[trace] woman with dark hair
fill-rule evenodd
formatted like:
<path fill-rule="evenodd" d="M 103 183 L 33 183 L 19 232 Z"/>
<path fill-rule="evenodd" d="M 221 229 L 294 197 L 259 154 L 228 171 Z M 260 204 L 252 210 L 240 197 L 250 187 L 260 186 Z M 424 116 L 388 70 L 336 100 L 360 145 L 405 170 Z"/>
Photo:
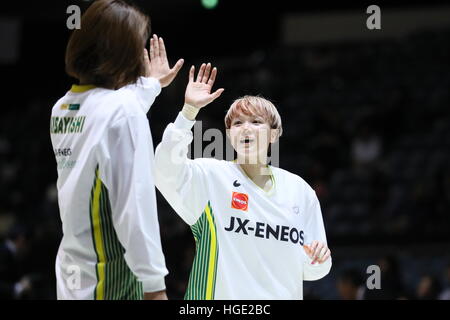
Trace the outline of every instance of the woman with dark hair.
<path fill-rule="evenodd" d="M 51 138 L 57 163 L 58 177 L 57 183 L 60 214 L 64 233 L 56 259 L 57 299 L 166 299 L 164 277 L 168 274 L 161 245 L 152 169 L 154 155 L 151 134 L 146 114 L 162 87 L 169 86 L 182 66 L 184 60 L 179 60 L 173 68 L 169 67 L 163 40 L 154 35 L 150 42 L 150 57 L 144 47 L 150 34 L 149 18 L 134 7 L 121 0 L 99 0 L 94 2 L 82 16 L 80 29 L 73 32 L 68 43 L 65 62 L 67 74 L 79 80 L 79 85 L 75 85 L 53 106 L 50 127 Z"/>

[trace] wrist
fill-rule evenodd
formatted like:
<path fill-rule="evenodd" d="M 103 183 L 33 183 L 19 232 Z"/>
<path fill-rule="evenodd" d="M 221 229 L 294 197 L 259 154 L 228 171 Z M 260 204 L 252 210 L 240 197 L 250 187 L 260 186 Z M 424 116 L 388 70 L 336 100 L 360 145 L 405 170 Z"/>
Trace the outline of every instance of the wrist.
<path fill-rule="evenodd" d="M 200 109 L 193 106 L 187 103 L 185 103 L 181 111 L 183 115 L 184 116 L 189 120 L 194 121 Z"/>
<path fill-rule="evenodd" d="M 144 300 L 168 300 L 167 295 L 165 290 L 157 292 L 145 292 L 144 295 Z"/>

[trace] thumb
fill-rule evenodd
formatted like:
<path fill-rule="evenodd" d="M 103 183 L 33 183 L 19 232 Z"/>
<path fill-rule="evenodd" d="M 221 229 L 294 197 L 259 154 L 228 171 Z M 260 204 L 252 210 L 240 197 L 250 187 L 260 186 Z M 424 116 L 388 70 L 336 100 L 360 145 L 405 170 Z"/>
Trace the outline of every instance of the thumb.
<path fill-rule="evenodd" d="M 144 48 L 144 53 L 143 51 L 144 57 L 145 60 L 149 60 L 149 57 L 148 52 L 146 48 Z"/>
<path fill-rule="evenodd" d="M 150 62 L 148 53 L 147 49 L 144 48 L 143 56 L 144 60 L 144 66 L 147 72 L 150 68 Z"/>
<path fill-rule="evenodd" d="M 212 102 L 220 96 L 224 90 L 223 88 L 216 90 L 215 92 L 209 95 L 207 99 L 207 103 L 205 104 L 208 104 Z"/>
<path fill-rule="evenodd" d="M 217 99 L 224 91 L 224 88 L 221 88 L 217 90 L 211 95 L 213 96 L 213 100 Z"/>
<path fill-rule="evenodd" d="M 176 76 L 178 72 L 179 72 L 182 67 L 184 63 L 184 59 L 179 59 L 175 65 L 170 71 L 171 74 L 175 76 Z"/>

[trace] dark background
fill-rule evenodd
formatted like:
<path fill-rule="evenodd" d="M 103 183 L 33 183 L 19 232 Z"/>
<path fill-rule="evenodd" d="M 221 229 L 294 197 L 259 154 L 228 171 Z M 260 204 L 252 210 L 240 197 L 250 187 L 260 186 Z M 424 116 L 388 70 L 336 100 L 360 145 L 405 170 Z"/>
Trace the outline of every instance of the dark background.
<path fill-rule="evenodd" d="M 219 70 L 217 85 L 226 89 L 222 97 L 198 115 L 204 128 L 222 128 L 225 111 L 234 99 L 245 94 L 260 94 L 274 101 L 282 117 L 284 132 L 280 142 L 280 166 L 303 177 L 316 191 L 320 199 L 330 248 L 333 252 L 333 269 L 328 276 L 318 282 L 305 282 L 305 299 L 327 299 L 352 298 L 365 282 L 367 265 L 378 264 L 382 270 L 382 289 L 365 293 L 365 298 L 437 299 L 450 285 L 450 114 L 449 110 L 450 66 L 450 23 L 431 28 L 419 28 L 401 36 L 389 37 L 389 28 L 383 28 L 384 13 L 394 9 L 401 12 L 421 8 L 439 8 L 445 1 L 378 1 L 382 14 L 382 30 L 369 31 L 365 25 L 367 2 L 233 1 L 219 0 L 218 6 L 211 10 L 203 8 L 200 0 L 135 1 L 151 18 L 152 32 L 164 37 L 170 61 L 185 58 L 185 65 L 174 83 L 163 91 L 152 107 L 149 116 L 155 147 L 160 140 L 165 126 L 174 119 L 182 104 L 189 66 L 211 61 Z M 56 168 L 48 130 L 51 107 L 74 83 L 64 72 L 64 52 L 70 32 L 66 27 L 66 8 L 73 3 L 85 9 L 90 2 L 74 1 L 6 1 L 1 4 L 0 27 L 1 57 L 0 61 L 2 97 L 0 116 L 0 238 L 6 240 L 13 230 L 26 235 L 26 252 L 20 260 L 14 282 L 29 276 L 32 289 L 18 299 L 55 299 L 54 261 L 61 234 L 61 230 L 55 190 Z M 158 204 L 163 245 L 170 274 L 166 279 L 169 298 L 182 299 L 194 252 L 194 240 L 189 230 L 158 193 Z M 336 41 L 285 43 L 287 30 L 282 27 L 287 14 L 313 15 L 320 24 L 327 14 L 349 12 L 361 12 L 361 28 L 367 32 L 367 38 L 349 39 L 344 36 Z M 323 28 L 310 30 L 311 34 L 327 32 L 325 23 Z M 2 276 L 0 271 L 0 283 L 11 282 L 11 277 Z M 370 32 L 377 32 L 387 36 L 374 39 Z M 16 23 L 18 28 L 5 27 L 5 21 Z M 6 55 L 13 46 L 18 50 Z"/>

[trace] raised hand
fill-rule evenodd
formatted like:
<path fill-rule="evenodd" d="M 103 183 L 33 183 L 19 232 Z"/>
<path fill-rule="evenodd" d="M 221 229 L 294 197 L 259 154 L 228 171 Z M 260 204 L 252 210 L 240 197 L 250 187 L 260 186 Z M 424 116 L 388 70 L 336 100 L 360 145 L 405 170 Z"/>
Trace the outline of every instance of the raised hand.
<path fill-rule="evenodd" d="M 205 64 L 203 63 L 201 66 L 196 79 L 194 81 L 195 68 L 196 67 L 192 66 L 189 73 L 189 82 L 186 89 L 185 96 L 185 103 L 199 109 L 205 106 L 213 101 L 221 95 L 224 90 L 223 88 L 219 89 L 212 93 L 211 92 L 213 86 L 216 78 L 217 72 L 217 68 L 214 67 L 211 72 L 211 63 Z"/>
<path fill-rule="evenodd" d="M 167 55 L 163 39 L 154 35 L 150 40 L 150 58 L 148 52 L 145 48 L 144 51 L 144 55 L 145 77 L 153 77 L 159 80 L 161 87 L 167 87 L 174 79 L 183 65 L 184 61 L 183 59 L 179 59 L 173 68 L 170 68 L 167 58 Z"/>

